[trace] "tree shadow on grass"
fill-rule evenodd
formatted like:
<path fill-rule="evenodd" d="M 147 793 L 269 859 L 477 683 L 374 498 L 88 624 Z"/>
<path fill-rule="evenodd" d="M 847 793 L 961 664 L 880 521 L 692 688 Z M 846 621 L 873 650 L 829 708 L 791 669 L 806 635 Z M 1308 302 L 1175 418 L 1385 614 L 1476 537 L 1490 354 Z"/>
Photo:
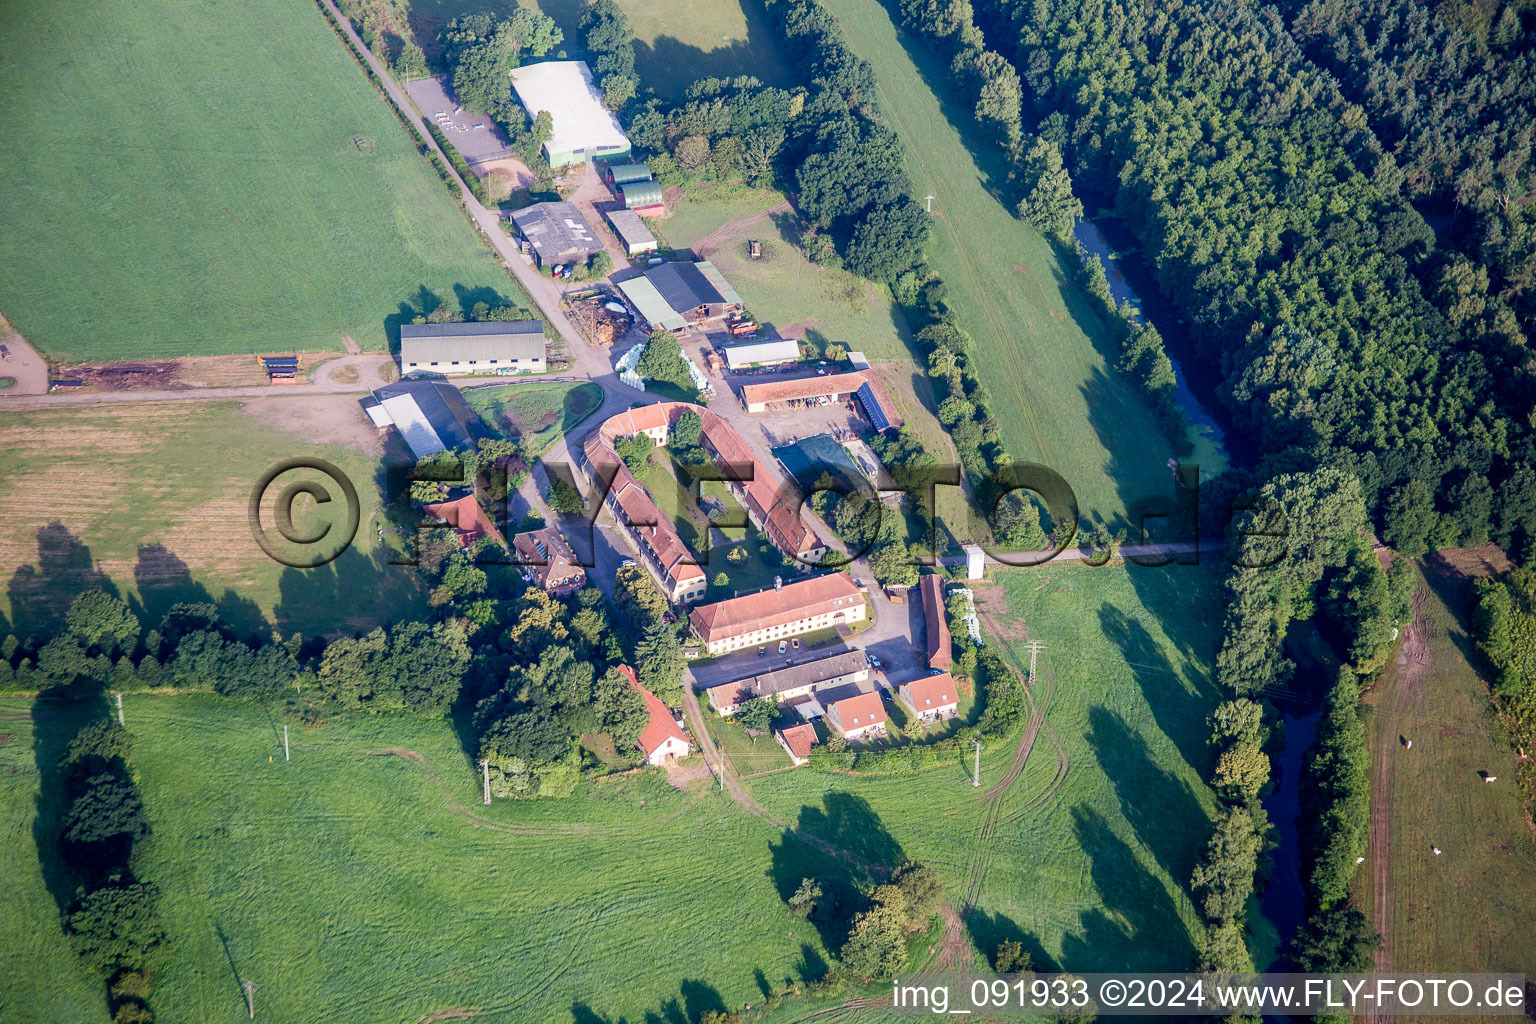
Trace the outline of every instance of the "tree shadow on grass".
<path fill-rule="evenodd" d="M 1188 929 L 1164 886 L 1138 860 L 1132 847 L 1115 833 L 1106 819 L 1093 809 L 1080 803 L 1072 811 L 1074 833 L 1079 844 L 1091 859 L 1091 876 L 1104 907 L 1081 913 L 1081 934 L 1064 938 L 1060 967 L 1065 970 L 1083 972 L 1135 969 L 1181 970 L 1195 955 Z"/>
<path fill-rule="evenodd" d="M 974 945 L 980 950 L 989 965 L 995 967 L 994 957 L 998 946 L 1005 941 L 1016 941 L 1031 958 L 1034 970 L 1042 972 L 1055 972 L 1061 969 L 1044 949 L 1037 937 L 1024 932 L 1013 920 L 1000 913 L 992 914 L 974 907 L 966 907 L 961 910 L 961 917 Z"/>
<path fill-rule="evenodd" d="M 1211 821 L 1187 783 L 1156 763 L 1142 735 L 1130 728 L 1121 716 L 1103 707 L 1090 708 L 1088 740 L 1118 796 L 1121 812 L 1167 874 L 1181 887 L 1188 880 L 1198 858 L 1200 841 L 1209 831 Z"/>
<path fill-rule="evenodd" d="M 1213 764 L 1207 741 L 1206 717 L 1211 701 L 1197 691 L 1176 672 L 1145 626 L 1129 617 L 1107 601 L 1098 611 L 1103 634 L 1117 645 L 1159 727 L 1175 744 L 1184 758 L 1203 777 L 1207 776 Z"/>
<path fill-rule="evenodd" d="M 771 862 L 768 873 L 781 899 L 787 903 L 805 878 L 815 879 L 823 894 L 810 918 L 826 950 L 838 950 L 846 939 L 853 915 L 863 909 L 864 894 L 906 859 L 902 850 L 864 798 L 843 792 L 832 792 L 825 795 L 823 808 L 803 806 L 794 827 L 786 830 L 777 844 L 770 844 Z"/>
<path fill-rule="evenodd" d="M 81 592 L 99 588 L 117 597 L 118 589 L 108 576 L 97 567 L 88 548 L 62 522 L 55 520 L 38 529 L 36 535 L 38 557 L 36 565 L 24 565 L 16 569 L 9 583 L 8 594 L 12 618 L 11 628 L 20 638 L 32 637 L 41 642 L 62 631 L 65 617 L 71 603 Z"/>
<path fill-rule="evenodd" d="M 218 599 L 202 584 L 193 579 L 189 565 L 163 544 L 153 543 L 138 548 L 134 571 L 137 595 L 129 599 L 129 604 L 146 630 L 157 628 L 172 606 L 179 603 L 208 603 L 216 606 L 221 619 L 235 633 L 242 636 L 260 635 L 271 628 L 258 604 L 227 588 Z"/>
<path fill-rule="evenodd" d="M 645 1012 L 641 1017 L 633 1018 L 625 1016 L 613 1017 L 603 1015 L 584 1002 L 573 1002 L 570 1009 L 572 1024 L 657 1024 L 691 1024 L 708 1012 L 725 1013 L 728 1009 L 723 998 L 713 986 L 697 979 L 685 979 L 680 982 L 678 996 L 665 1000 L 658 1009 Z"/>

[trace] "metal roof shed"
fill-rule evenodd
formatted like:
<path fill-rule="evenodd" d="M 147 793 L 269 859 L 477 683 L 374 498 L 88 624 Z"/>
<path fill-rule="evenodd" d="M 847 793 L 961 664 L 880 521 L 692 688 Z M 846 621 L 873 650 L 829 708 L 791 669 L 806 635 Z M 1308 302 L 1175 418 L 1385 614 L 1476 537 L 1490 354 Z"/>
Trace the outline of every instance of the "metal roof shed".
<path fill-rule="evenodd" d="M 736 369 L 756 364 L 775 364 L 798 361 L 800 357 L 798 342 L 792 339 L 771 339 L 766 341 L 730 346 L 724 349 L 725 358 L 730 368 Z"/>
<path fill-rule="evenodd" d="M 656 250 L 658 246 L 657 240 L 645 225 L 640 215 L 628 210 L 615 210 L 607 213 L 608 220 L 625 245 L 629 256 Z"/>
<path fill-rule="evenodd" d="M 552 119 L 552 135 L 543 146 L 549 164 L 555 168 L 602 158 L 623 157 L 630 152 L 630 143 L 612 112 L 605 107 L 586 63 L 581 61 L 545 61 L 515 68 L 510 72 L 513 89 L 532 121 L 540 111 L 549 111 Z"/>
<path fill-rule="evenodd" d="M 663 204 L 663 194 L 662 187 L 659 183 L 649 180 L 643 181 L 634 181 L 621 185 L 619 189 L 625 203 L 626 208 L 633 209 Z"/>
<path fill-rule="evenodd" d="M 539 203 L 513 212 L 511 216 L 520 233 L 533 248 L 540 267 L 583 260 L 603 248 L 576 207 L 565 200 Z"/>
<path fill-rule="evenodd" d="M 652 175 L 647 165 L 643 163 L 626 164 L 610 165 L 607 169 L 607 174 L 610 182 L 616 185 L 622 185 L 635 182 L 652 180 Z"/>
<path fill-rule="evenodd" d="M 643 319 L 648 325 L 669 330 L 679 330 L 686 327 L 686 320 L 673 309 L 651 281 L 642 276 L 619 282 L 618 287 L 635 306 Z"/>
<path fill-rule="evenodd" d="M 892 422 L 876 396 L 870 384 L 867 381 L 858 388 L 856 393 L 867 415 L 877 429 L 883 431 L 893 426 Z"/>

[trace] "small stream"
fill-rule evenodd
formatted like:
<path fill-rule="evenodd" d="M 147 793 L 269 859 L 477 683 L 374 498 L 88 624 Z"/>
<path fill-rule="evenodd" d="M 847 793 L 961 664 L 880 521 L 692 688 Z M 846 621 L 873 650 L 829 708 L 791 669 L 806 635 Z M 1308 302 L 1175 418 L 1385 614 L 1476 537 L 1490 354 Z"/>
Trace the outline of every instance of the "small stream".
<path fill-rule="evenodd" d="M 1268 886 L 1259 897 L 1263 913 L 1277 931 L 1280 945 L 1274 963 L 1256 965 L 1260 971 L 1279 971 L 1283 969 L 1278 956 L 1304 921 L 1306 900 L 1301 871 L 1298 824 L 1300 815 L 1299 785 L 1307 753 L 1314 741 L 1321 712 L 1290 709 L 1282 715 L 1286 746 L 1273 759 L 1272 769 L 1278 784 L 1262 804 L 1278 834 L 1279 846 L 1269 853 L 1272 867 Z"/>
<path fill-rule="evenodd" d="M 1135 241 L 1117 220 L 1108 217 L 1097 220 L 1077 219 L 1074 235 L 1089 253 L 1100 257 L 1115 303 L 1132 305 L 1160 332 L 1176 378 L 1176 400 L 1189 425 L 1194 452 L 1188 457 L 1202 468 L 1202 477 L 1214 476 L 1230 464 L 1229 437 L 1225 415 L 1215 396 L 1220 374 L 1205 371 L 1192 357 L 1193 348 L 1184 326 L 1171 305 L 1158 294 L 1149 273 L 1136 260 L 1123 258 L 1121 254 L 1134 249 Z"/>

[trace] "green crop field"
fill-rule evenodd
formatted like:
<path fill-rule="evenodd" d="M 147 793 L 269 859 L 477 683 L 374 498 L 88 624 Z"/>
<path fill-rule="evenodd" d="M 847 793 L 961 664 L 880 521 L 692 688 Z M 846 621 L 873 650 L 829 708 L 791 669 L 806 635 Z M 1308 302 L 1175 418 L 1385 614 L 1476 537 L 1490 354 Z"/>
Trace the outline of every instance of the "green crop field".
<path fill-rule="evenodd" d="M 1536 974 L 1536 942 L 1518 908 L 1536 906 L 1536 853 L 1515 782 L 1514 752 L 1493 714 L 1485 682 L 1467 660 L 1467 581 L 1432 555 L 1413 628 L 1426 642 L 1421 660 L 1410 643 L 1365 696 L 1367 731 L 1374 771 L 1373 812 L 1385 817 L 1385 835 L 1372 834 L 1371 851 L 1356 878 L 1355 890 L 1360 907 L 1386 935 L 1391 968 L 1400 971 L 1479 971 Z M 1499 781 L 1485 785 L 1481 773 L 1495 776 Z"/>
<path fill-rule="evenodd" d="M 1137 499 L 1171 492 L 1166 462 L 1172 453 L 1139 395 L 1110 365 L 1110 343 L 1068 269 L 1034 229 L 1016 218 L 987 188 L 1002 175 L 1001 161 L 976 162 L 953 118 L 970 116 L 938 98 L 927 83 L 948 81 L 949 71 L 916 43 L 909 53 L 880 0 L 826 0 L 853 50 L 875 67 L 878 104 L 904 144 L 908 169 L 919 197 L 933 194 L 933 232 L 927 251 L 929 262 L 944 277 L 961 324 L 975 339 L 981 378 L 989 388 L 1008 449 L 1015 459 L 1043 462 L 1070 482 L 1088 521 L 1112 521 Z"/>
<path fill-rule="evenodd" d="M 732 283 L 753 315 L 772 328 L 865 352 L 871 361 L 911 363 L 915 357 L 906 320 L 886 289 L 844 271 L 816 267 L 800 254 L 793 212 L 785 210 L 768 213 L 783 202 L 777 192 L 736 188 L 689 191 L 670 216 L 652 225 L 670 246 L 702 251 Z M 745 252 L 748 240 L 761 240 L 765 246 L 765 258 L 752 261 Z"/>
<path fill-rule="evenodd" d="M 424 596 L 405 566 L 388 565 L 389 551 L 378 543 L 381 453 L 400 466 L 410 459 L 394 433 L 383 444 L 351 396 L 296 396 L 237 401 L 89 405 L 0 416 L 0 448 L 8 454 L 0 468 L 0 572 L 8 585 L 0 604 L 0 633 L 46 635 L 55 629 L 75 592 L 105 582 L 135 600 L 149 629 L 175 601 L 210 600 L 219 603 L 227 620 L 242 630 L 265 630 L 264 621 L 309 635 L 370 628 L 383 622 L 426 614 Z M 310 570 L 291 569 L 267 558 L 254 540 L 246 509 L 250 494 L 262 475 L 279 460 L 309 455 L 330 461 L 353 482 L 359 496 L 361 526 L 352 548 L 328 566 Z"/>
<path fill-rule="evenodd" d="M 593 383 L 537 382 L 500 384 L 465 389 L 463 393 L 467 403 L 487 426 L 510 436 L 528 438 L 534 455 L 542 454 L 562 435 L 568 432 L 603 404 L 602 390 Z"/>
<path fill-rule="evenodd" d="M 425 288 L 464 306 L 499 295 L 531 306 L 473 231 L 395 117 L 310 0 L 261 0 L 229 6 L 162 0 L 128 4 L 65 0 L 10 9 L 0 43 L 1 177 L 9 186 L 0 221 L 8 255 L 0 264 L 0 311 L 46 354 L 63 359 L 108 359 L 254 352 L 339 350 L 347 334 L 369 349 L 386 347 L 386 323 Z"/>

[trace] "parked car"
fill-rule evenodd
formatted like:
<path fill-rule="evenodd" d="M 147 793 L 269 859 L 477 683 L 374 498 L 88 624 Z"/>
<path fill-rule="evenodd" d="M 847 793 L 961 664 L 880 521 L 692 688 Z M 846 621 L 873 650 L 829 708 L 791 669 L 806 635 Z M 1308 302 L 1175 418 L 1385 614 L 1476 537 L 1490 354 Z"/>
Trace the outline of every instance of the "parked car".
<path fill-rule="evenodd" d="M 7 345 L 0 344 L 0 359 L 7 361 L 11 361 L 13 357 Z"/>
<path fill-rule="evenodd" d="M 778 653 L 783 654 L 786 650 L 788 645 L 786 641 L 780 640 L 778 647 Z"/>
<path fill-rule="evenodd" d="M 765 656 L 766 651 L 766 647 L 760 647 L 758 653 L 759 658 Z"/>
<path fill-rule="evenodd" d="M 942 670 L 936 668 L 932 668 L 928 671 L 930 676 L 937 676 L 943 674 Z"/>
<path fill-rule="evenodd" d="M 792 648 L 796 650 L 800 649 L 800 641 L 798 637 L 792 640 Z"/>
<path fill-rule="evenodd" d="M 634 567 L 636 563 L 633 559 L 626 558 L 621 561 L 621 567 Z"/>

